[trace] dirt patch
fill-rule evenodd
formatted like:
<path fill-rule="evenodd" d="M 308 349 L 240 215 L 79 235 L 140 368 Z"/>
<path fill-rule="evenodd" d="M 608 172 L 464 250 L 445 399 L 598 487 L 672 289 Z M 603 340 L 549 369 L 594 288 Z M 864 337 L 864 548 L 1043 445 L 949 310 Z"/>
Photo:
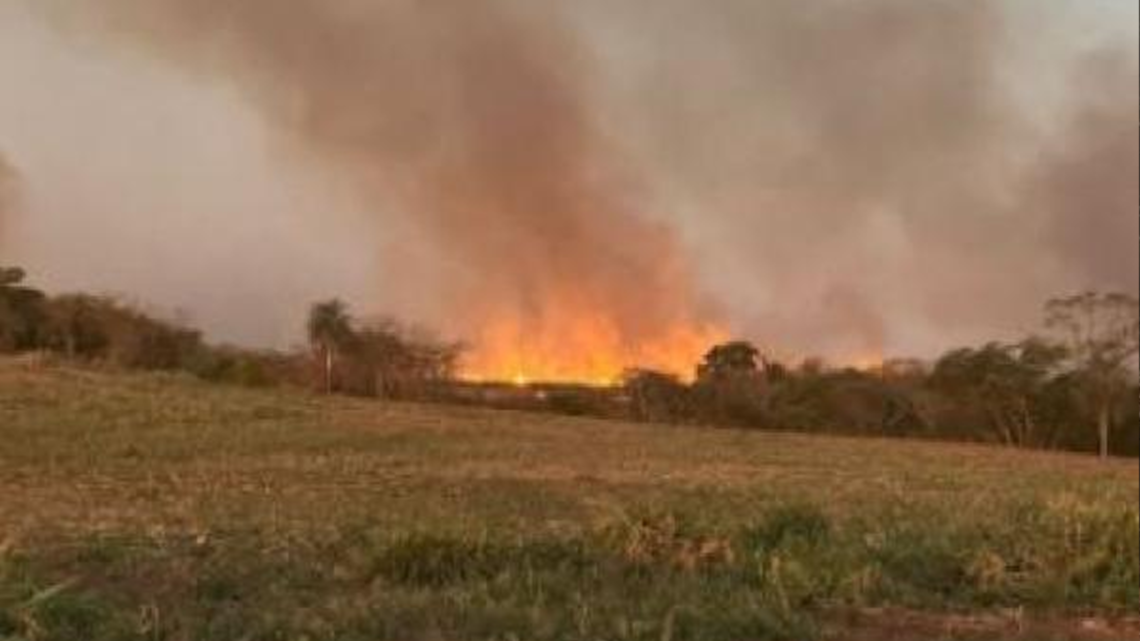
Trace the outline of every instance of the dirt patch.
<path fill-rule="evenodd" d="M 1003 611 L 984 615 L 962 615 L 925 613 L 893 609 L 852 611 L 835 618 L 826 626 L 824 638 L 830 641 L 1091 641 L 1133 641 L 1140 637 L 1140 618 L 1134 617 L 1116 619 L 1068 617 L 1034 617 L 1018 610 Z"/>

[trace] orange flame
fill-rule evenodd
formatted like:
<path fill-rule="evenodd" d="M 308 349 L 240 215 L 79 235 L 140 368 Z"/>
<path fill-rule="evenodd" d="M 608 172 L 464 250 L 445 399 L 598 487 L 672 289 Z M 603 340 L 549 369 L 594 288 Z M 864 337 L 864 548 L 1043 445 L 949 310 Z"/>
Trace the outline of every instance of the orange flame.
<path fill-rule="evenodd" d="M 709 348 L 727 337 L 728 333 L 714 326 L 677 324 L 653 335 L 631 341 L 624 337 L 613 318 L 603 312 L 567 314 L 531 327 L 516 317 L 499 318 L 486 326 L 462 365 L 462 376 L 468 380 L 509 382 L 522 386 L 532 383 L 566 383 L 606 386 L 619 385 L 622 373 L 632 366 L 670 373 L 690 381 L 700 360 Z"/>

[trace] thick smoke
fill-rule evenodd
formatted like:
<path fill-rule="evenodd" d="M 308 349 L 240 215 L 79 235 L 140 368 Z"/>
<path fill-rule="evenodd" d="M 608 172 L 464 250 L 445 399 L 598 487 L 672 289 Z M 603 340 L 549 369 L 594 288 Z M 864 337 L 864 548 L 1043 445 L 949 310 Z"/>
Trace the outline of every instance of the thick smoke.
<path fill-rule="evenodd" d="M 706 257 L 724 298 L 744 299 L 737 316 L 757 334 L 791 342 L 792 351 L 847 356 L 916 346 L 937 346 L 1031 325 L 1042 300 L 1074 287 L 1136 287 L 1136 67 L 1129 56 L 1095 56 L 1073 72 L 1081 79 L 1077 86 L 1051 87 L 1047 79 L 1067 72 L 1066 66 L 1046 67 L 1046 58 L 1017 59 L 1015 25 L 1032 25 L 1043 3 L 1018 16 L 1011 5 L 934 0 L 718 2 L 716 11 L 693 11 L 681 0 L 666 0 L 642 16 L 647 25 L 617 57 L 639 51 L 646 61 L 619 85 L 630 88 L 616 102 L 638 105 L 647 162 L 658 160 L 658 175 L 694 208 L 716 212 L 700 220 Z M 1068 43 L 1044 42 L 1030 34 L 1032 47 L 1057 48 Z M 1060 104 L 1044 105 L 1051 90 L 1061 94 Z M 1076 124 L 1064 125 L 1074 109 Z"/>
<path fill-rule="evenodd" d="M 1046 239 L 1066 268 L 1088 287 L 1112 288 L 1133 293 L 1140 289 L 1140 211 L 1140 127 L 1138 121 L 1140 98 L 1136 87 L 1138 72 L 1135 64 L 1117 54 L 1099 54 L 1091 57 L 1082 64 L 1074 90 L 1085 99 L 1071 118 L 1067 127 L 1047 151 L 1044 161 L 1027 183 L 1031 196 L 1025 202 L 1046 221 Z"/>
<path fill-rule="evenodd" d="M 1068 46 L 1035 34 L 1043 3 L 882 0 L 723 0 L 698 4 L 682 0 L 587 0 L 556 10 L 521 1 L 119 0 L 46 2 L 54 18 L 236 87 L 303 153 L 344 174 L 386 227 L 393 211 L 406 211 L 404 280 L 387 286 L 442 300 L 440 313 L 458 329 L 507 316 L 524 325 L 540 326 L 572 310 L 593 310 L 621 344 L 660 338 L 675 326 L 709 319 L 703 294 L 717 301 L 734 328 L 791 353 L 851 358 L 886 351 L 932 349 L 1031 326 L 1041 300 L 1077 287 L 1137 289 L 1137 81 L 1134 42 L 1066 69 L 1075 55 L 1034 58 L 1034 52 Z M 1051 83 L 1071 71 L 1072 85 Z"/>
<path fill-rule="evenodd" d="M 637 181 L 622 170 L 589 116 L 582 54 L 559 25 L 496 2 L 348 2 L 255 0 L 237 3 L 224 0 L 118 0 L 97 3 L 99 18 L 116 34 L 128 33 L 155 52 L 199 72 L 227 77 L 242 87 L 284 133 L 355 179 L 357 188 L 385 211 L 403 210 L 414 218 L 411 241 L 432 246 L 435 283 L 400 283 L 444 300 L 447 317 L 502 333 L 501 325 L 578 331 L 560 318 L 574 314 L 594 317 L 576 325 L 594 340 L 603 333 L 607 343 L 631 346 L 663 340 L 675 327 L 696 322 L 690 274 L 673 232 L 642 217 Z"/>

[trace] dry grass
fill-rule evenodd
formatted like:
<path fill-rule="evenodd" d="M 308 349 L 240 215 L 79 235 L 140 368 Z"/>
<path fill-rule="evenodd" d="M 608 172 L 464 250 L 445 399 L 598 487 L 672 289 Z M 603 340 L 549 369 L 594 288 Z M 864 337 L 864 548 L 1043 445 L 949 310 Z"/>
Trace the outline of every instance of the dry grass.
<path fill-rule="evenodd" d="M 178 376 L 101 373 L 0 362 L 0 538 L 58 578 L 83 573 L 60 551 L 114 538 L 154 542 L 189 541 L 201 546 L 234 539 L 273 553 L 342 538 L 347 531 L 381 532 L 384 540 L 425 535 L 461 540 L 500 541 L 586 540 L 621 523 L 645 523 L 645 514 L 677 516 L 701 536 L 675 543 L 690 556 L 706 548 L 740 565 L 726 543 L 769 510 L 788 504 L 817 506 L 830 523 L 918 521 L 952 529 L 1005 523 L 1014 511 L 1033 504 L 1062 523 L 1107 515 L 1134 516 L 1139 492 L 1135 462 L 1101 463 L 1083 456 L 1008 451 L 960 445 L 632 425 L 521 413 L 318 398 L 292 392 L 258 392 L 206 385 Z M 969 564 L 983 580 L 1005 581 L 1010 570 L 1000 556 L 990 571 L 983 555 Z M 1059 596 L 1050 605 L 1061 612 L 1101 607 Z M 886 596 L 882 605 L 926 606 Z M 193 638 L 178 627 L 161 638 Z M 1104 615 L 1123 613 L 1108 600 Z M 131 590 L 112 581 L 109 590 Z M 220 632 L 200 638 L 232 638 Z M 470 638 L 493 638 L 473 631 Z"/>

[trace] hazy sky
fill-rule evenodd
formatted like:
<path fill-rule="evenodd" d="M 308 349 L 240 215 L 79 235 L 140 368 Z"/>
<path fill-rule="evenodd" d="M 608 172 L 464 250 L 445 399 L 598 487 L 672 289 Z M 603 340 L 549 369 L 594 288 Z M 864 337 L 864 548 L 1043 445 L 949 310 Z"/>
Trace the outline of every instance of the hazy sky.
<path fill-rule="evenodd" d="M 331 295 L 457 334 L 477 335 L 494 306 L 518 308 L 523 318 L 547 319 L 570 305 L 611 307 L 619 332 L 660 332 L 670 323 L 708 320 L 791 356 L 818 352 L 840 360 L 868 352 L 928 355 L 945 346 L 1033 329 L 1043 299 L 1080 288 L 1137 290 L 1137 3 L 1133 0 L 1011 0 L 1007 2 L 657 0 L 485 3 L 488 8 L 417 10 L 401 0 L 354 0 L 328 10 L 312 0 L 245 2 L 240 10 L 212 0 L 0 0 L 0 154 L 16 175 L 15 197 L 1 198 L 0 263 L 17 262 L 52 290 L 110 291 L 183 313 L 217 339 L 267 346 L 296 342 L 307 303 Z"/>

